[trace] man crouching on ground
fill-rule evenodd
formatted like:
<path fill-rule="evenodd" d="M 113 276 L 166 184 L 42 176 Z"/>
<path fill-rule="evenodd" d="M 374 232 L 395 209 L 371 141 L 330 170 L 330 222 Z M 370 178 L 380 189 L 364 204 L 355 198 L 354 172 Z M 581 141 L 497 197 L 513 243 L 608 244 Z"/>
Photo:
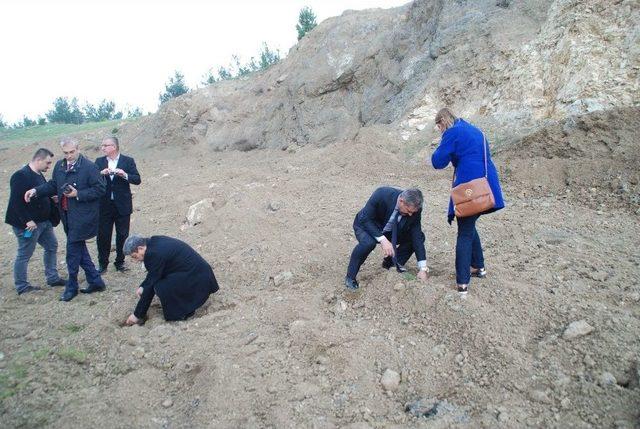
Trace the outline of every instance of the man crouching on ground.
<path fill-rule="evenodd" d="M 371 196 L 362 210 L 356 215 L 353 225 L 356 238 L 358 242 L 352 252 L 345 280 L 345 286 L 352 291 L 359 288 L 356 276 L 361 266 L 376 246 L 380 243 L 384 256 L 382 266 L 386 269 L 394 267 L 399 272 L 406 272 L 404 265 L 411 256 L 415 252 L 419 270 L 417 276 L 420 280 L 426 280 L 428 271 L 426 259 L 425 236 L 421 228 L 421 217 L 423 201 L 423 196 L 420 190 L 415 188 L 404 190 L 393 187 L 380 187 Z"/>
<path fill-rule="evenodd" d="M 124 253 L 139 262 L 143 262 L 147 271 L 147 276 L 136 292 L 139 298 L 138 303 L 134 311 L 124 323 L 129 326 L 142 323 L 154 296 L 157 294 L 160 300 L 165 320 L 169 321 L 184 320 L 188 318 L 208 300 L 210 294 L 215 293 L 219 288 L 211 266 L 193 249 L 185 243 L 177 239 L 164 236 L 154 236 L 147 238 L 132 234 L 124 243 Z"/>

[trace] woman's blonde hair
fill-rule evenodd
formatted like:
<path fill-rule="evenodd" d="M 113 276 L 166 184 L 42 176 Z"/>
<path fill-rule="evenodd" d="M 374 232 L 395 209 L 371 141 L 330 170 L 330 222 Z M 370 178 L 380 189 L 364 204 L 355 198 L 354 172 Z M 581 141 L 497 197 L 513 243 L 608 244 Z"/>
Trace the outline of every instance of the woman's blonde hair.
<path fill-rule="evenodd" d="M 435 123 L 438 124 L 441 122 L 443 123 L 446 129 L 450 128 L 453 124 L 457 118 L 448 108 L 441 108 L 437 113 L 435 117 Z"/>

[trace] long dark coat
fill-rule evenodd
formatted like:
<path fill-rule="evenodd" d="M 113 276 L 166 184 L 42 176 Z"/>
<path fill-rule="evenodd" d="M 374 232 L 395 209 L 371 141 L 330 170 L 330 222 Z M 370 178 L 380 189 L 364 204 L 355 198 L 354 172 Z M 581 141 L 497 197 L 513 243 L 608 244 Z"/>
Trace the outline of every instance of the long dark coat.
<path fill-rule="evenodd" d="M 143 292 L 134 312 L 135 316 L 141 319 L 145 316 L 155 294 L 160 298 L 165 320 L 183 320 L 189 317 L 201 306 L 206 302 L 210 294 L 215 293 L 219 288 L 211 266 L 193 249 L 187 244 L 177 239 L 164 236 L 153 236 L 148 239 L 144 259 L 144 263 L 148 273 L 142 284 Z"/>

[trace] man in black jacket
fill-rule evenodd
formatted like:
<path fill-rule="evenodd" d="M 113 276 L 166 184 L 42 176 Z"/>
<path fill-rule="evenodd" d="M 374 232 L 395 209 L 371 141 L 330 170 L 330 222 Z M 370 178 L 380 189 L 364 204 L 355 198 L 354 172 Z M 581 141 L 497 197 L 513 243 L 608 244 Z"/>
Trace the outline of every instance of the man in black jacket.
<path fill-rule="evenodd" d="M 96 165 L 106 180 L 106 193 L 100 200 L 100 216 L 97 240 L 99 270 L 102 274 L 107 270 L 113 229 L 115 223 L 116 239 L 116 257 L 114 265 L 117 271 L 123 272 L 127 270 L 124 263 L 123 245 L 129 234 L 130 218 L 132 211 L 132 196 L 129 184 L 139 185 L 141 181 L 134 159 L 121 154 L 119 150 L 119 142 L 116 136 L 104 138 L 101 145 L 101 149 L 105 156 L 96 159 Z"/>
<path fill-rule="evenodd" d="M 36 244 L 40 244 L 44 250 L 44 264 L 47 283 L 51 286 L 63 286 L 66 282 L 58 276 L 56 255 L 58 245 L 51 221 L 53 207 L 51 199 L 47 197 L 35 198 L 28 203 L 24 202 L 24 194 L 28 190 L 47 182 L 43 174 L 51 166 L 54 154 L 46 148 L 40 148 L 35 153 L 30 163 L 14 173 L 10 180 L 10 195 L 6 213 L 5 222 L 11 225 L 18 242 L 17 254 L 14 264 L 14 281 L 16 290 L 19 295 L 41 289 L 29 283 L 27 274 L 29 261 L 35 250 Z"/>
<path fill-rule="evenodd" d="M 143 322 L 154 295 L 158 295 L 161 303 L 165 321 L 185 320 L 189 317 L 208 300 L 210 294 L 215 293 L 219 288 L 211 266 L 197 252 L 184 242 L 174 238 L 163 236 L 154 236 L 147 238 L 132 234 L 126 241 L 124 247 L 124 252 L 139 262 L 143 262 L 147 271 L 147 276 L 138 289 L 137 294 L 140 299 L 133 313 L 128 318 L 125 323 L 131 325 Z"/>
<path fill-rule="evenodd" d="M 404 190 L 392 187 L 379 187 L 371 196 L 362 210 L 356 215 L 353 226 L 358 243 L 352 252 L 344 285 L 349 289 L 354 290 L 360 288 L 356 278 L 358 271 L 368 256 L 375 248 L 377 244 L 381 245 L 384 256 L 382 264 L 383 268 L 388 269 L 395 266 L 400 273 L 406 271 L 404 265 L 415 251 L 418 264 L 418 278 L 425 281 L 427 277 L 426 251 L 424 245 L 425 237 L 421 228 L 421 218 L 423 199 L 421 191 L 415 188 Z"/>
<path fill-rule="evenodd" d="M 86 240 L 96 236 L 98 228 L 99 204 L 99 199 L 105 192 L 104 178 L 100 174 L 95 164 L 80 154 L 77 141 L 66 137 L 60 143 L 65 159 L 57 162 L 53 170 L 52 179 L 48 182 L 27 191 L 24 197 L 27 202 L 36 196 L 40 197 L 57 195 L 59 210 L 66 235 L 67 233 L 66 259 L 69 278 L 60 300 L 69 302 L 78 294 L 78 283 L 77 278 L 80 266 L 85 272 L 88 286 L 80 292 L 91 293 L 105 290 L 105 285 L 92 260 L 86 246 Z"/>

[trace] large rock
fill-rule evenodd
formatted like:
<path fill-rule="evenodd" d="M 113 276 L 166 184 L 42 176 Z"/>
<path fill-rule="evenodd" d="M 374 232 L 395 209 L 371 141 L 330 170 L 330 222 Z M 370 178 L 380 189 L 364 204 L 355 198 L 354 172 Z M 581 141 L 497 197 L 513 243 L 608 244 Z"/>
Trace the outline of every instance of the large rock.
<path fill-rule="evenodd" d="M 202 222 L 205 217 L 207 212 L 212 209 L 213 205 L 213 201 L 210 199 L 203 199 L 189 207 L 186 217 L 187 224 L 190 226 L 194 226 Z"/>

